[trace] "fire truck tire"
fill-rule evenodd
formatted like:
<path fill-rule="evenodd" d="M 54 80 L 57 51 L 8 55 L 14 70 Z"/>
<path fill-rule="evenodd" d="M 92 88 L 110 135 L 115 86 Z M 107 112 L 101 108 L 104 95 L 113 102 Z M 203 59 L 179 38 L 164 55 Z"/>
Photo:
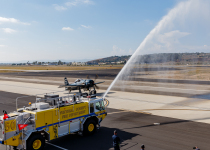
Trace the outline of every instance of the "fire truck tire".
<path fill-rule="evenodd" d="M 35 134 L 31 136 L 27 141 L 27 150 L 43 150 L 45 145 L 45 140 L 43 136 L 39 134 Z"/>
<path fill-rule="evenodd" d="M 96 130 L 96 122 L 95 121 L 91 119 L 92 120 L 87 120 L 87 121 L 84 126 L 84 133 L 85 135 L 89 135 L 93 134 Z"/>
<path fill-rule="evenodd" d="M 18 150 L 16 146 L 13 146 L 13 150 Z"/>

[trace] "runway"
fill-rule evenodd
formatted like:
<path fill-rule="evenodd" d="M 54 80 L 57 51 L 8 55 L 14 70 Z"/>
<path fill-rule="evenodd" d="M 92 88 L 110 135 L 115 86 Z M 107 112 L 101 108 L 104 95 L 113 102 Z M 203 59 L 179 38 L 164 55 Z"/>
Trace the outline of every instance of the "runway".
<path fill-rule="evenodd" d="M 163 95 L 183 97 L 189 97 L 201 95 L 206 95 L 210 94 L 210 85 L 188 84 L 167 83 L 151 82 L 145 82 L 125 81 L 122 83 L 126 85 L 124 86 L 116 84 L 112 89 L 112 90 L 117 91 L 122 91 L 136 93 L 154 94 L 159 95 Z M 47 77 L 34 77 L 30 78 L 16 77 L 10 77 L 0 76 L 0 81 L 11 81 L 29 83 L 43 84 L 50 85 L 56 85 L 57 87 L 64 84 L 63 81 L 64 81 L 62 77 L 57 78 Z M 112 80 L 102 80 L 98 79 L 97 82 L 104 81 L 106 81 L 104 83 L 99 85 L 100 89 L 102 90 L 106 90 L 109 86 L 111 84 Z M 77 78 L 68 78 L 69 82 L 69 83 L 73 83 L 76 79 Z M 59 90 L 61 89 L 57 89 L 55 90 Z"/>
<path fill-rule="evenodd" d="M 162 79 L 150 78 L 148 74 L 146 78 L 145 75 L 135 75 L 135 79 L 131 74 L 131 81 L 120 81 L 116 83 L 112 90 L 117 91 L 122 91 L 136 93 L 154 94 L 159 95 L 165 95 L 183 97 L 189 97 L 201 95 L 205 95 L 210 94 L 210 81 L 194 80 L 184 80 L 166 79 Z M 46 70 L 25 70 L 25 72 L 3 73 L 0 74 L 0 80 L 5 81 L 14 81 L 30 83 L 37 83 L 42 84 L 55 85 L 59 86 L 64 84 L 64 77 L 68 78 L 69 83 L 73 83 L 76 79 L 81 78 L 86 79 L 88 74 L 90 79 L 95 79 L 96 74 L 98 75 L 98 79 L 94 82 L 106 81 L 104 83 L 99 85 L 100 89 L 105 90 L 107 89 L 120 70 L 118 69 L 106 69 L 102 70 L 80 70 L 66 71 L 62 71 L 54 70 L 56 71 Z M 161 68 L 141 68 L 133 72 L 135 73 L 139 73 L 147 71 L 148 72 L 162 71 L 163 72 L 168 71 L 181 70 L 176 68 L 170 67 L 163 67 Z M 187 68 L 183 68 L 183 70 L 185 69 Z"/>
<path fill-rule="evenodd" d="M 206 123 L 210 123 L 210 112 L 209 114 L 210 108 L 210 95 L 195 96 L 189 97 L 182 97 L 150 94 L 115 91 L 112 90 L 108 93 L 107 98 L 110 102 L 109 108 L 128 110 L 135 111 L 141 111 L 155 115 L 174 118 L 181 119 L 196 121 Z M 55 92 L 60 91 L 59 94 L 61 96 L 68 94 L 68 91 L 65 91 L 61 88 L 57 88 L 59 87 L 55 85 L 43 84 L 28 83 L 22 82 L 4 81 L 0 81 L 0 90 L 18 94 L 33 95 L 44 93 Z M 103 96 L 104 90 L 99 90 L 98 96 Z"/>
<path fill-rule="evenodd" d="M 102 70 L 81 70 L 59 71 L 61 70 L 57 71 L 41 70 L 20 70 L 25 72 L 4 73 L 1 74 L 4 74 L 6 76 L 14 76 L 31 77 L 35 77 L 33 76 L 40 77 L 46 76 L 49 77 L 59 77 L 80 78 L 86 78 L 87 76 L 87 75 L 91 78 L 95 78 L 96 73 L 98 75 L 100 79 L 110 79 L 112 80 L 117 75 L 120 70 L 121 69 L 104 69 Z"/>
<path fill-rule="evenodd" d="M 141 144 L 145 144 L 147 149 L 163 150 L 192 149 L 193 146 L 198 145 L 202 150 L 206 150 L 210 145 L 209 140 L 210 132 L 210 128 L 209 124 L 191 121 L 176 119 L 148 114 L 142 112 L 138 112 L 121 110 L 117 109 L 107 108 L 108 115 L 102 123 L 100 128 L 94 135 L 90 136 L 81 136 L 74 134 L 68 135 L 52 141 L 48 144 L 45 145 L 45 150 L 70 150 L 74 149 L 81 150 L 85 149 L 92 150 L 113 150 L 112 145 L 112 141 L 111 137 L 114 130 L 118 130 L 118 134 L 122 141 L 121 146 L 121 150 L 133 150 L 140 149 Z M 8 111 L 12 111 L 15 109 L 15 105 L 14 101 L 16 97 L 23 96 L 22 94 L 13 93 L 0 91 L 0 101 L 4 100 L 5 104 L 0 106 L 2 115 L 2 108 Z M 6 150 L 5 145 L 0 145 L 0 150 Z M 153 124 L 157 122 L 161 124 L 158 127 Z M 34 98 L 30 98 L 31 101 Z"/>

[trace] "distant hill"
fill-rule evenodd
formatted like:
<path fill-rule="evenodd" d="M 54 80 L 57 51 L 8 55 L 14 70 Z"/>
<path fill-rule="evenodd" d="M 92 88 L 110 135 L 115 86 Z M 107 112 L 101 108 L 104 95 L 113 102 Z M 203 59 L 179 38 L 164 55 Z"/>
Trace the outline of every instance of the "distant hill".
<path fill-rule="evenodd" d="M 161 53 L 157 54 L 141 55 L 138 56 L 139 62 L 140 63 L 146 64 L 157 63 L 167 63 L 186 64 L 210 64 L 210 53 L 200 53 L 196 52 L 198 53 Z M 93 64 L 122 64 L 126 63 L 131 56 L 132 55 L 129 55 L 125 56 L 113 56 L 89 61 L 86 63 L 90 65 Z"/>
<path fill-rule="evenodd" d="M 148 64 L 153 63 L 168 63 L 185 64 L 201 64 L 206 63 L 207 65 L 210 61 L 210 53 L 200 53 L 196 52 L 198 53 L 164 53 L 154 54 L 138 56 L 139 62 L 140 63 L 144 63 Z"/>
<path fill-rule="evenodd" d="M 105 64 L 118 63 L 116 62 L 120 63 L 123 63 L 127 61 L 131 56 L 132 55 L 128 55 L 126 56 L 114 56 L 103 58 L 98 59 L 89 61 L 86 63 L 91 64 L 100 64 L 107 63 Z"/>

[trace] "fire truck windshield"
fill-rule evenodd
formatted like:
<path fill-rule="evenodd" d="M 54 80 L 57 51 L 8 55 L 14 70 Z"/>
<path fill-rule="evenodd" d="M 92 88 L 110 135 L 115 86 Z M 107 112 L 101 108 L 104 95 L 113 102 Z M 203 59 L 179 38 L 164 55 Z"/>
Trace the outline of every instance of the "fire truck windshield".
<path fill-rule="evenodd" d="M 96 111 L 100 111 L 105 109 L 103 102 L 104 101 L 100 101 L 100 102 L 95 103 Z"/>

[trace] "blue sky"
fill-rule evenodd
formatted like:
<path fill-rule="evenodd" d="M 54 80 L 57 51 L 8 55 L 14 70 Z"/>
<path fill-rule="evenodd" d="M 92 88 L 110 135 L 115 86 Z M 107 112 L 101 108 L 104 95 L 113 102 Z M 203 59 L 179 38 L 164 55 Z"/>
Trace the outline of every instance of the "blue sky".
<path fill-rule="evenodd" d="M 0 0 L 0 62 L 10 62 L 42 60 L 59 60 L 59 59 L 72 61 L 73 60 L 92 59 L 106 57 L 116 55 L 127 55 L 133 53 L 148 34 L 157 24 L 161 18 L 167 14 L 169 10 L 176 6 L 181 1 L 175 0 L 135 0 L 131 1 L 125 0 L 59 0 L 46 0 L 48 1 L 38 0 L 34 1 L 24 0 L 19 1 L 15 0 Z"/>

